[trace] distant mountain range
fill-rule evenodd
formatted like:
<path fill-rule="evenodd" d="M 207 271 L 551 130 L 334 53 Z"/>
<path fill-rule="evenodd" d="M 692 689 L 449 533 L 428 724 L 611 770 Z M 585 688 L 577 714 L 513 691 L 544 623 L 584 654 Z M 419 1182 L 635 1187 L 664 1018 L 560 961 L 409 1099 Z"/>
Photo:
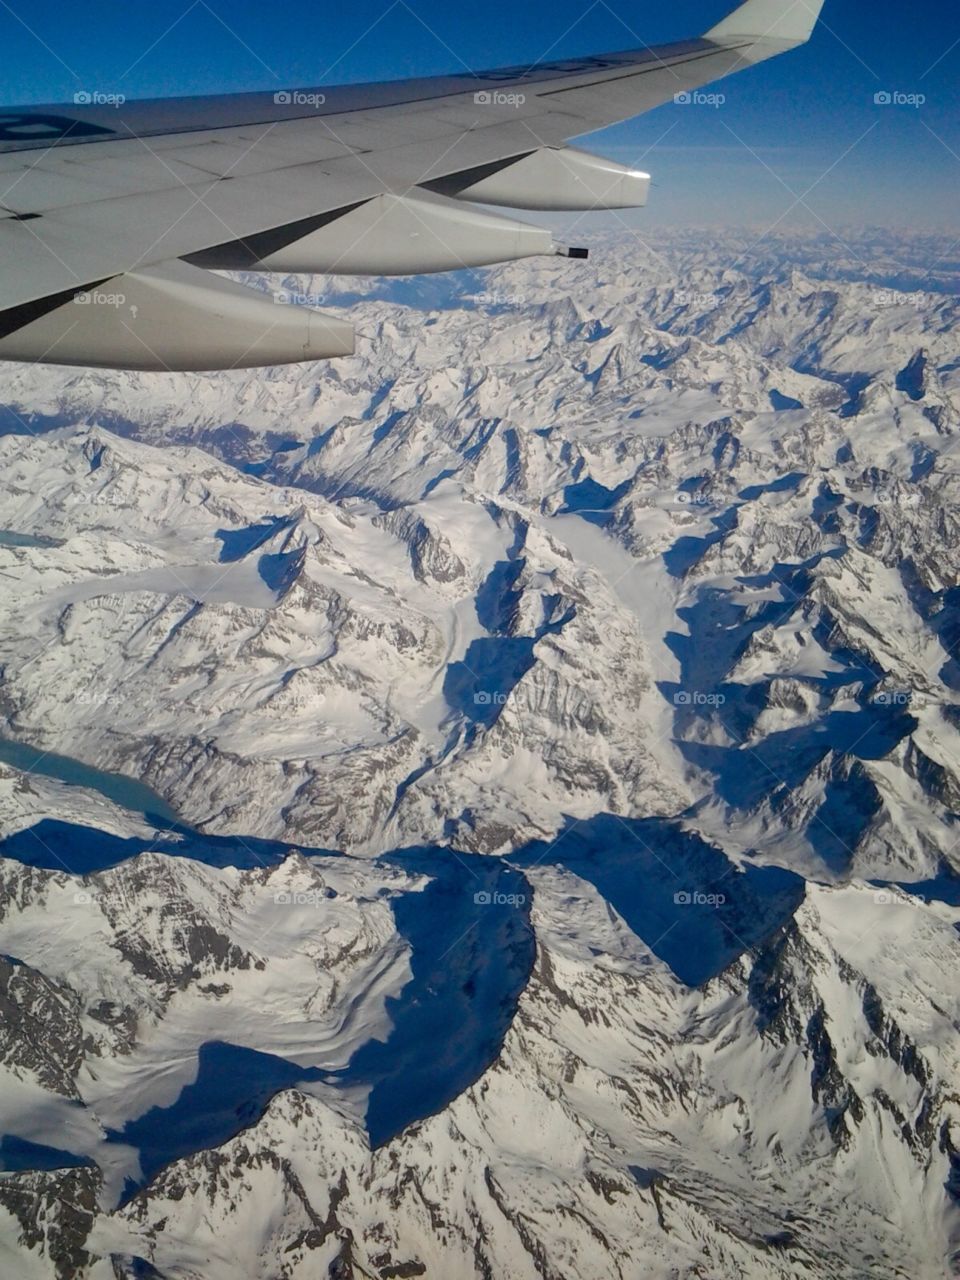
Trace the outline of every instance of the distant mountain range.
<path fill-rule="evenodd" d="M 329 364 L 210 375 L 147 375 L 8 366 L 0 374 L 0 1002 L 0 1260 L 24 1279 L 297 1280 L 414 1277 L 449 1280 L 926 1280 L 960 1274 L 957 928 L 960 923 L 960 301 L 952 240 L 864 231 L 829 237 L 702 233 L 596 238 L 588 263 L 546 260 L 417 281 L 272 280 L 283 296 L 351 306 L 361 337 L 357 356 Z"/>

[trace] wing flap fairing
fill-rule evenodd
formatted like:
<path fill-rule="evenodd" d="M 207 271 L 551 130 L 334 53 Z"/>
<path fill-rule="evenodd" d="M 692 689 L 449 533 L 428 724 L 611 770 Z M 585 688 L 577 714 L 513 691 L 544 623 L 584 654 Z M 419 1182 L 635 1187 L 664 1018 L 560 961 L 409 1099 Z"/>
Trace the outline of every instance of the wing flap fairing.
<path fill-rule="evenodd" d="M 520 209 L 546 211 L 582 211 L 638 208 L 646 205 L 651 180 L 648 174 L 574 148 L 540 148 L 512 161 L 450 176 L 429 185 L 432 190 L 453 196 L 457 199 Z"/>
<path fill-rule="evenodd" d="M 345 321 L 310 308 L 281 305 L 267 295 L 182 262 L 171 262 L 106 279 L 86 290 L 70 291 L 47 310 L 32 304 L 19 314 L 4 313 L 0 339 L 0 358 L 60 364 L 160 372 L 200 371 L 308 361 L 353 354 L 354 327 Z"/>
<path fill-rule="evenodd" d="M 347 275 L 409 275 L 478 267 L 557 252 L 551 231 L 422 192 L 415 197 L 387 193 L 365 202 L 257 262 L 256 269 L 281 272 L 320 272 Z"/>

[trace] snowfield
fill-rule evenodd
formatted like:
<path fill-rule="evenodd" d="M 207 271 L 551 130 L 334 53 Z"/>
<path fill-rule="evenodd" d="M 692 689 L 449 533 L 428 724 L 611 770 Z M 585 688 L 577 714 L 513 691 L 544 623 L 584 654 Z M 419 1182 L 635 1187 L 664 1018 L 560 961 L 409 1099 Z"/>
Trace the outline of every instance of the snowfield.
<path fill-rule="evenodd" d="M 589 263 L 542 261 L 424 281 L 288 281 L 357 313 L 358 355 L 330 364 L 201 376 L 140 375 L 5 365 L 0 376 L 0 1121 L 0 1268 L 36 1280 L 394 1280 L 867 1280 L 935 1280 L 960 1273 L 960 996 L 955 979 L 960 918 L 960 369 L 956 286 L 939 243 L 864 232 L 849 258 L 818 236 L 767 241 L 676 232 L 648 249 L 629 239 L 599 239 Z"/>

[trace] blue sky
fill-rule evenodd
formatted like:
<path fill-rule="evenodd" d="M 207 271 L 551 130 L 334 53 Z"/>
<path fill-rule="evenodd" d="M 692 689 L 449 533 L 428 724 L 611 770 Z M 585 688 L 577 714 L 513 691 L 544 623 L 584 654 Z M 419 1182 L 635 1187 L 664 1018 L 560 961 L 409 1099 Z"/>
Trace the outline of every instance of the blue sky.
<path fill-rule="evenodd" d="M 954 229 L 960 226 L 960 119 L 956 89 L 960 72 L 960 7 L 953 0 L 827 0 L 823 22 L 808 47 L 717 85 L 726 100 L 721 107 L 668 105 L 630 124 L 593 136 L 590 147 L 650 169 L 656 182 L 648 210 L 627 216 L 632 224 L 727 225 L 834 226 L 864 224 Z M 590 0 L 492 0 L 466 6 L 443 0 L 363 0 L 334 5 L 291 0 L 155 0 L 148 5 L 102 0 L 64 7 L 61 0 L 0 0 L 0 45 L 3 49 L 6 103 L 69 101 L 79 87 L 142 97 L 365 81 L 520 63 L 684 38 L 702 32 L 732 6 L 723 0 L 616 0 L 591 4 Z M 923 105 L 876 105 L 878 91 L 925 96 Z"/>

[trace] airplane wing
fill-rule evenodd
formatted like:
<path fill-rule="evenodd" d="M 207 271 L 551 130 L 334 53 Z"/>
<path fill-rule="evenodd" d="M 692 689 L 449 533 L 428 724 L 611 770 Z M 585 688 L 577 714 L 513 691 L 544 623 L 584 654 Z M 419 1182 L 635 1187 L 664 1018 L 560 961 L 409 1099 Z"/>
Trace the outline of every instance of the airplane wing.
<path fill-rule="evenodd" d="M 0 358 L 147 370 L 235 368 L 324 358 L 353 352 L 353 328 L 345 318 L 304 307 L 275 305 L 270 296 L 213 273 L 217 270 L 403 275 L 481 265 L 549 252 L 585 257 L 585 251 L 557 246 L 548 231 L 476 206 L 561 210 L 627 208 L 645 204 L 650 177 L 569 146 L 569 140 L 647 111 L 808 41 L 824 0 L 748 0 L 701 38 L 681 43 L 467 75 L 280 92 L 124 102 L 106 95 L 78 94 L 74 104 L 0 109 Z"/>

